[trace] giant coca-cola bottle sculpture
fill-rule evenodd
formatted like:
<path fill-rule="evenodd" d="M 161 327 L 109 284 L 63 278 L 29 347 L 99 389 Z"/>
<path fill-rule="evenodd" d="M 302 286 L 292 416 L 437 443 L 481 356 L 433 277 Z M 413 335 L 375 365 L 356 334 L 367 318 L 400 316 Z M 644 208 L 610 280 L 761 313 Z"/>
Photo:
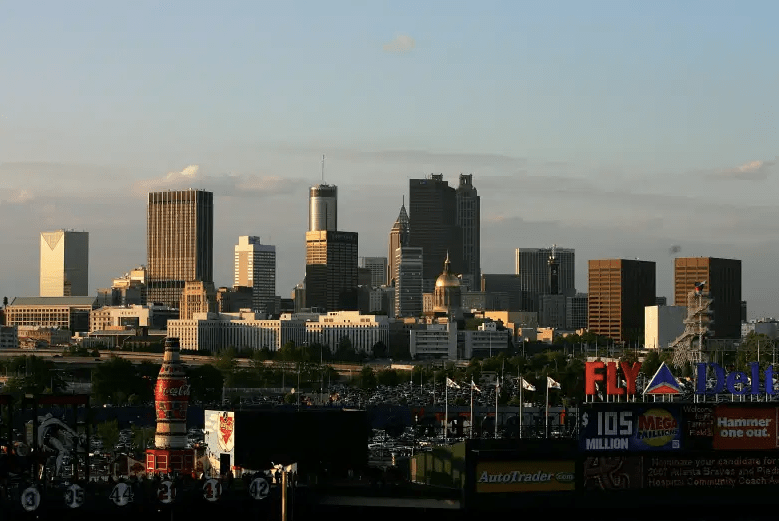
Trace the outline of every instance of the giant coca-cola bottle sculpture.
<path fill-rule="evenodd" d="M 186 376 L 185 370 L 180 358 L 179 338 L 167 338 L 165 342 L 164 357 L 155 388 L 156 431 L 155 446 L 159 449 L 184 449 L 187 445 L 187 412 L 190 390 Z"/>
<path fill-rule="evenodd" d="M 194 464 L 194 451 L 187 447 L 187 410 L 190 393 L 190 389 L 183 364 L 180 358 L 179 338 L 171 337 L 166 339 L 163 360 L 154 391 L 156 420 L 155 448 L 146 450 L 147 458 L 146 473 L 192 472 Z"/>

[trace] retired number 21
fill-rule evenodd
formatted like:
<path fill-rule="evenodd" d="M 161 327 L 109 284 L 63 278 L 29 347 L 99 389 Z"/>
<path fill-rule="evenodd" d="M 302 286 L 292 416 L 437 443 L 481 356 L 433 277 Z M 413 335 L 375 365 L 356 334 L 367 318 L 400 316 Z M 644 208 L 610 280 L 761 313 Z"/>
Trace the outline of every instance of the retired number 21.
<path fill-rule="evenodd" d="M 633 428 L 632 411 L 615 411 L 611 412 L 597 412 L 597 427 L 598 435 L 628 435 L 632 434 Z"/>

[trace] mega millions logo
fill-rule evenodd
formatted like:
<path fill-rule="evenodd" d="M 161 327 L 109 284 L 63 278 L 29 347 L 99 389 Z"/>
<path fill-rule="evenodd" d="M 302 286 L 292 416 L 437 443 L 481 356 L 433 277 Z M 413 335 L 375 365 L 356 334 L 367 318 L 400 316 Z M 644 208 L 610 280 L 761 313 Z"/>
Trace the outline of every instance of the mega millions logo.
<path fill-rule="evenodd" d="M 637 439 L 647 445 L 653 447 L 662 447 L 667 445 L 678 439 L 680 428 L 677 420 L 672 413 L 665 409 L 657 408 L 646 410 L 638 419 L 638 428 L 636 434 Z"/>

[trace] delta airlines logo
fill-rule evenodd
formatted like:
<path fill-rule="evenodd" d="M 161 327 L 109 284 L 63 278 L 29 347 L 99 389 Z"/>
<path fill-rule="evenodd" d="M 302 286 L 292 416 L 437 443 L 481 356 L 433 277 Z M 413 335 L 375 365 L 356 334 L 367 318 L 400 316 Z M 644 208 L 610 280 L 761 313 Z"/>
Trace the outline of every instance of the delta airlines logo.
<path fill-rule="evenodd" d="M 761 371 L 758 361 L 746 364 L 747 371 L 726 371 L 719 363 L 696 363 L 694 394 L 699 395 L 715 395 L 723 392 L 734 395 L 754 395 L 765 394 L 770 396 L 779 394 L 773 364 Z M 629 396 L 637 394 L 636 384 L 641 367 L 641 362 L 630 363 L 626 362 L 608 362 L 594 361 L 585 363 L 585 395 L 594 396 L 599 394 L 598 382 L 605 383 L 607 396 Z M 682 395 L 681 385 L 666 364 L 662 363 L 660 367 L 646 386 L 642 393 L 652 395 Z"/>
<path fill-rule="evenodd" d="M 654 375 L 644 390 L 644 394 L 655 395 L 668 395 L 681 394 L 681 389 L 679 383 L 665 363 L 664 361 Z"/>

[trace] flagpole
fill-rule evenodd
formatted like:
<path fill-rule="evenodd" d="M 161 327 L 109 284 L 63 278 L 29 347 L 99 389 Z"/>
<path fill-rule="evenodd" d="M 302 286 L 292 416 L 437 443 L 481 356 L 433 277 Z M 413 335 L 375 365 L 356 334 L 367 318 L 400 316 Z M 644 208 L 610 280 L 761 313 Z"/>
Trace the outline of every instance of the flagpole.
<path fill-rule="evenodd" d="M 444 440 L 446 444 L 448 434 L 448 391 L 449 385 L 448 380 L 448 376 L 445 376 L 445 410 L 444 433 Z"/>
<path fill-rule="evenodd" d="M 546 405 L 545 403 L 546 408 L 545 419 L 545 437 L 549 438 L 548 437 L 549 429 L 548 430 L 549 416 L 549 386 L 548 375 L 547 373 L 546 388 Z"/>
<path fill-rule="evenodd" d="M 473 378 L 471 383 L 470 390 L 470 431 L 469 436 L 472 440 L 473 428 L 473 389 L 474 385 Z"/>
<path fill-rule="evenodd" d="M 521 439 L 523 434 L 522 430 L 523 414 L 523 391 L 524 383 L 522 378 L 518 375 L 518 380 L 520 392 L 520 404 L 519 427 L 519 431 L 520 437 Z"/>
<path fill-rule="evenodd" d="M 499 379 L 496 384 L 496 389 L 495 412 L 495 421 L 494 438 L 497 439 L 498 427 L 498 400 L 500 384 L 500 383 Z"/>

